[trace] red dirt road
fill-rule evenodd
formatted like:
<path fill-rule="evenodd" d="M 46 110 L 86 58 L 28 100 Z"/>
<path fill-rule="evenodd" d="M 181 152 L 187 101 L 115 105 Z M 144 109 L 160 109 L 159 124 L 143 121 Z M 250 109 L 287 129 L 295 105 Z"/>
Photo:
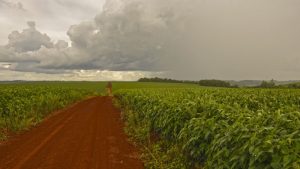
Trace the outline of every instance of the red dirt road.
<path fill-rule="evenodd" d="M 138 158 L 138 154 L 134 146 L 127 142 L 127 138 L 123 131 L 123 125 L 120 116 L 120 112 L 113 106 L 111 97 L 94 97 L 76 104 L 67 109 L 57 113 L 50 117 L 37 127 L 23 134 L 14 137 L 7 142 L 0 145 L 0 169 L 144 169 L 143 164 Z"/>

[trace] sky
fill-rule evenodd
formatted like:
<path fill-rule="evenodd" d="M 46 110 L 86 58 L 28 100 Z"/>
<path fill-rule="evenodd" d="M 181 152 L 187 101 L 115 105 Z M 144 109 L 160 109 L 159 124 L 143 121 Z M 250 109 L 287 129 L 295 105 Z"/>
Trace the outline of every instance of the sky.
<path fill-rule="evenodd" d="M 157 76 L 188 80 L 211 79 L 236 80 L 266 80 L 270 79 L 283 80 L 299 80 L 300 70 L 300 0 L 157 0 L 42 0 L 0 0 L 0 80 L 124 80 L 129 81 L 144 77 L 152 77 Z"/>

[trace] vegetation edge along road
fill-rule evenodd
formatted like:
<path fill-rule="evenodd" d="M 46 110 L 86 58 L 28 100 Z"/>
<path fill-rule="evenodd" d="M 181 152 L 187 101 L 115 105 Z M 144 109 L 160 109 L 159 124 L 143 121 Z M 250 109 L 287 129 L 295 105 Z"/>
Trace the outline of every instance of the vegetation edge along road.
<path fill-rule="evenodd" d="M 63 111 L 52 116 L 46 120 L 37 127 L 25 133 L 18 135 L 4 144 L 0 145 L 0 169 L 18 169 L 49 168 L 49 167 L 58 169 L 65 168 L 71 169 L 74 168 L 103 168 L 136 169 L 143 169 L 143 164 L 139 159 L 139 154 L 135 147 L 129 143 L 126 135 L 123 131 L 123 123 L 121 120 L 119 110 L 113 106 L 111 97 L 93 97 L 78 103 Z"/>
<path fill-rule="evenodd" d="M 7 133 L 12 132 L 18 132 L 29 128 L 33 125 L 37 125 L 39 123 L 52 112 L 63 108 L 90 95 L 95 95 L 95 92 L 91 90 L 82 90 L 71 88 L 52 87 L 46 86 L 17 86 L 19 87 L 11 86 L 8 86 L 0 88 L 0 140 L 7 138 Z"/>

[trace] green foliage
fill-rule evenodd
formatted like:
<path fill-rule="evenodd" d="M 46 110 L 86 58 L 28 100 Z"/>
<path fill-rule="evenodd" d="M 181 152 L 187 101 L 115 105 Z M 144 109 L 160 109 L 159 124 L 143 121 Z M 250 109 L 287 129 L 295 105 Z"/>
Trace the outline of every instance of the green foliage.
<path fill-rule="evenodd" d="M 300 87 L 300 83 L 291 83 L 293 84 L 283 85 L 280 87 L 285 87 L 299 89 Z"/>
<path fill-rule="evenodd" d="M 231 84 L 229 82 L 220 80 L 200 80 L 199 83 L 200 86 L 204 86 L 217 87 L 237 87 L 235 86 L 231 86 Z"/>
<path fill-rule="evenodd" d="M 118 90 L 121 89 L 145 89 L 162 88 L 198 88 L 200 87 L 196 84 L 177 83 L 165 83 L 147 82 L 113 82 L 113 92 Z"/>
<path fill-rule="evenodd" d="M 82 98 L 88 95 L 94 95 L 94 90 L 89 90 L 79 89 L 67 87 L 41 86 L 13 86 L 1 86 L 0 89 L 0 139 L 5 137 L 5 133 L 8 131 L 16 132 L 27 128 L 38 123 L 46 116 L 50 113 Z"/>
<path fill-rule="evenodd" d="M 275 81 L 273 80 L 269 81 L 262 81 L 261 85 L 258 87 L 265 88 L 272 88 L 276 86 Z"/>
<path fill-rule="evenodd" d="M 184 156 L 183 158 L 183 154 L 179 153 L 182 151 L 178 148 L 180 147 L 173 146 L 164 141 L 160 141 L 153 144 L 149 145 L 149 148 L 145 146 L 145 153 L 142 154 L 142 158 L 145 162 L 146 160 L 145 166 L 146 168 L 151 169 L 188 169 L 187 162 L 186 163 Z"/>
<path fill-rule="evenodd" d="M 129 122 L 128 126 L 135 129 L 134 136 L 138 135 L 140 140 L 149 140 L 150 133 L 156 133 L 159 137 L 159 144 L 155 144 L 154 152 L 159 152 L 164 154 L 162 159 L 170 159 L 170 151 L 176 149 L 177 154 L 185 168 L 194 168 L 200 166 L 204 168 L 253 168 L 258 169 L 271 168 L 276 169 L 291 168 L 298 169 L 300 164 L 300 90 L 276 89 L 236 89 L 214 88 L 199 88 L 197 89 L 159 89 L 119 90 L 116 94 L 120 104 L 130 110 L 130 114 L 125 120 Z M 141 135 L 139 131 L 143 131 Z"/>

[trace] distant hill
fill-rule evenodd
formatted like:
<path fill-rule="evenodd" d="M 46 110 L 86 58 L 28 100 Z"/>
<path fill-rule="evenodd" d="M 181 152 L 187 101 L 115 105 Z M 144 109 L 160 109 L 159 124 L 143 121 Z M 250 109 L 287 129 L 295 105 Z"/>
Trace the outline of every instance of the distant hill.
<path fill-rule="evenodd" d="M 183 80 L 179 80 L 164 78 L 155 77 L 153 78 L 148 78 L 144 77 L 146 78 L 141 78 L 137 81 L 140 82 L 156 82 L 171 83 L 184 83 L 197 84 L 200 82 L 198 81 Z"/>
<path fill-rule="evenodd" d="M 282 84 L 281 83 L 280 87 L 289 88 L 298 88 L 299 90 L 300 86 L 300 82 L 292 82 L 294 83 Z"/>
<path fill-rule="evenodd" d="M 29 82 L 29 81 L 15 80 L 13 81 L 0 81 L 0 84 L 10 84 L 23 83 Z"/>
<path fill-rule="evenodd" d="M 232 85 L 236 85 L 240 87 L 250 87 L 259 86 L 262 82 L 262 80 L 243 80 L 241 81 L 227 81 Z M 296 80 L 284 81 L 276 81 L 275 79 L 275 84 L 278 85 L 285 85 L 295 83 L 300 83 L 300 80 Z"/>
<path fill-rule="evenodd" d="M 142 78 L 137 81 L 142 82 L 158 82 L 177 83 L 184 83 L 199 84 L 200 81 L 179 80 L 177 80 L 164 78 L 160 78 L 156 77 L 154 78 Z M 262 80 L 243 80 L 239 81 L 233 80 L 226 80 L 226 82 L 229 82 L 231 86 L 248 87 L 252 87 L 259 86 L 262 82 Z M 23 83 L 40 82 L 61 82 L 59 81 L 31 81 L 19 80 L 16 80 L 12 81 L 0 81 L 0 84 L 14 84 Z M 284 86 L 288 87 L 289 84 L 294 84 L 298 86 L 300 86 L 300 80 L 281 81 L 276 81 L 276 80 L 274 81 L 276 85 Z M 69 82 L 67 81 L 62 81 L 65 82 Z"/>
<path fill-rule="evenodd" d="M 240 87 L 252 87 L 260 85 L 262 81 L 258 80 L 243 80 L 241 81 L 227 81 L 232 85 L 236 85 Z"/>

